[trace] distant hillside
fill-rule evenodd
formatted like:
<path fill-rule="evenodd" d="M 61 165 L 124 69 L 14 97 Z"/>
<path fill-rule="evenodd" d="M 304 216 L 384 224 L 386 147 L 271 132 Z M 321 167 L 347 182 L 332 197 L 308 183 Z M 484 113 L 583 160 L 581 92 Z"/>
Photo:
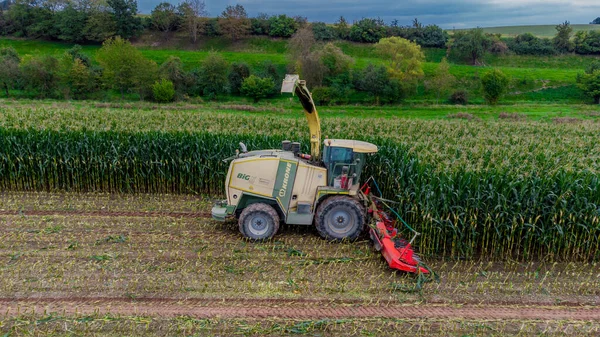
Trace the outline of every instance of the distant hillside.
<path fill-rule="evenodd" d="M 492 27 L 483 28 L 486 33 L 492 33 L 496 34 L 499 33 L 505 36 L 514 36 L 525 33 L 531 33 L 539 37 L 553 37 L 556 33 L 555 29 L 556 25 L 532 25 L 530 26 L 514 26 Z M 600 30 L 600 25 L 596 24 L 574 24 L 572 25 L 574 32 L 585 30 L 583 31 L 595 30 Z"/>

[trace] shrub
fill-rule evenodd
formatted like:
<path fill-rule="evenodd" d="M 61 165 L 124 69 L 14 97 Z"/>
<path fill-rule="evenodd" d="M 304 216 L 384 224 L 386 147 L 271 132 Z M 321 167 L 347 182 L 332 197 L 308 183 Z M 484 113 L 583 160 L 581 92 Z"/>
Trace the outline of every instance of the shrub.
<path fill-rule="evenodd" d="M 471 120 L 477 117 L 469 113 L 461 112 L 457 112 L 459 113 L 450 114 L 446 116 L 446 118 L 455 119 L 462 119 Z"/>
<path fill-rule="evenodd" d="M 312 28 L 315 39 L 319 41 L 327 41 L 334 40 L 336 37 L 336 32 L 334 28 L 322 22 L 315 22 L 312 24 Z"/>
<path fill-rule="evenodd" d="M 223 32 L 220 25 L 219 24 L 218 18 L 209 18 L 207 21 L 206 19 L 203 29 L 204 34 L 209 37 L 215 37 L 223 35 Z"/>
<path fill-rule="evenodd" d="M 268 77 L 264 78 L 259 77 L 255 75 L 251 75 L 242 82 L 241 92 L 246 96 L 253 98 L 254 102 L 258 102 L 261 98 L 265 98 L 271 95 L 273 91 L 274 83 L 272 79 Z"/>
<path fill-rule="evenodd" d="M 186 74 L 183 68 L 183 64 L 180 58 L 175 56 L 171 56 L 162 63 L 159 69 L 159 73 L 160 77 L 168 80 L 172 82 L 177 93 L 180 95 L 186 91 Z"/>
<path fill-rule="evenodd" d="M 269 33 L 269 15 L 268 15 L 264 13 L 260 13 L 256 18 L 252 18 L 250 19 L 251 23 L 251 29 L 250 31 L 252 35 L 268 35 Z"/>
<path fill-rule="evenodd" d="M 332 104 L 349 104 L 350 98 L 354 93 L 351 72 L 347 72 L 336 76 L 328 80 L 330 89 L 332 90 Z"/>
<path fill-rule="evenodd" d="M 68 54 L 73 60 L 78 59 L 81 61 L 84 66 L 89 67 L 92 65 L 91 59 L 87 55 L 82 52 L 82 47 L 79 45 L 74 45 L 72 48 L 67 51 Z"/>
<path fill-rule="evenodd" d="M 370 64 L 361 71 L 356 78 L 355 86 L 359 90 L 369 93 L 373 103 L 378 104 L 391 103 L 398 102 L 402 97 L 402 88 L 399 80 L 390 78 L 388 71 L 385 66 L 375 66 Z"/>
<path fill-rule="evenodd" d="M 87 67 L 80 58 L 73 58 L 67 51 L 60 61 L 59 74 L 60 88 L 65 98 L 68 99 L 72 98 L 77 99 L 82 99 L 88 97 L 97 87 L 97 75 Z"/>
<path fill-rule="evenodd" d="M 152 88 L 154 99 L 158 102 L 170 102 L 174 100 L 175 94 L 175 88 L 173 82 L 163 78 L 159 81 L 156 81 Z"/>
<path fill-rule="evenodd" d="M 427 25 L 422 31 L 419 37 L 415 39 L 415 42 L 424 47 L 439 48 L 444 48 L 447 43 L 449 38 L 448 33 L 438 26 L 436 25 Z"/>
<path fill-rule="evenodd" d="M 272 93 L 268 96 L 271 96 L 279 92 L 280 86 L 284 76 L 279 73 L 276 65 L 272 61 L 268 60 L 261 64 L 258 73 L 259 77 L 267 78 L 271 78 L 273 82 Z"/>
<path fill-rule="evenodd" d="M 497 69 L 494 69 L 484 75 L 481 79 L 485 100 L 490 104 L 496 104 L 500 98 L 506 91 L 508 87 L 510 80 L 504 73 Z"/>
<path fill-rule="evenodd" d="M 498 39 L 499 40 L 495 40 L 489 50 L 492 53 L 498 55 L 502 55 L 506 54 L 509 50 L 509 48 L 505 42 Z"/>
<path fill-rule="evenodd" d="M 373 19 L 369 18 L 363 18 L 363 19 L 355 23 L 351 27 L 349 36 L 350 40 L 357 42 L 376 43 L 382 38 L 386 36 L 386 31 L 384 23 L 380 20 Z"/>
<path fill-rule="evenodd" d="M 25 57 L 20 65 L 20 70 L 23 76 L 25 87 L 29 90 L 35 92 L 39 97 L 43 98 L 51 96 L 54 96 L 58 87 L 59 78 L 58 74 L 59 68 L 59 61 L 54 57 L 46 54 L 45 56 Z"/>
<path fill-rule="evenodd" d="M 588 54 L 600 54 L 600 32 L 591 30 L 593 31 L 579 31 L 575 34 L 574 43 L 574 50 L 576 53 L 585 55 Z"/>
<path fill-rule="evenodd" d="M 340 16 L 340 17 L 334 24 L 334 30 L 338 39 L 348 39 L 349 37 L 350 31 L 350 27 L 346 19 L 342 16 Z"/>
<path fill-rule="evenodd" d="M 235 95 L 240 94 L 243 80 L 250 76 L 250 70 L 247 64 L 243 63 L 233 63 L 231 66 L 231 70 L 228 76 L 230 91 L 230 93 Z"/>
<path fill-rule="evenodd" d="M 269 35 L 275 37 L 282 37 L 286 38 L 290 37 L 295 33 L 298 28 L 296 21 L 292 18 L 285 15 L 280 15 L 278 16 L 273 16 L 269 18 Z"/>
<path fill-rule="evenodd" d="M 553 55 L 557 53 L 552 42 L 550 39 L 539 38 L 530 33 L 525 33 L 519 35 L 514 38 L 509 39 L 507 44 L 510 50 L 519 55 Z"/>
<path fill-rule="evenodd" d="M 323 106 L 328 105 L 332 102 L 333 98 L 333 92 L 332 88 L 328 87 L 324 87 L 320 86 L 322 87 L 317 87 L 313 89 L 312 94 L 313 99 L 316 105 L 318 105 Z"/>
<path fill-rule="evenodd" d="M 207 58 L 204 61 L 198 73 L 198 85 L 202 94 L 210 98 L 214 98 L 226 92 L 226 88 L 228 80 L 228 74 L 229 66 L 226 60 L 219 54 L 215 52 L 211 52 Z"/>
<path fill-rule="evenodd" d="M 347 55 L 338 47 L 331 43 L 327 43 L 322 50 L 316 52 L 319 60 L 322 65 L 323 75 L 323 79 L 326 83 L 330 83 L 338 76 L 349 73 L 355 62 L 353 58 Z"/>
<path fill-rule="evenodd" d="M 600 104 L 600 61 L 595 61 L 584 72 L 577 75 L 577 84 L 580 89 L 584 91 L 584 93 L 593 99 L 596 104 Z"/>
<path fill-rule="evenodd" d="M 456 91 L 452 93 L 448 101 L 452 104 L 459 104 L 464 105 L 468 104 L 468 92 L 465 90 L 456 90 Z"/>
<path fill-rule="evenodd" d="M 20 76 L 20 72 L 19 68 L 20 58 L 17 52 L 11 47 L 6 48 L 0 48 L 0 84 L 3 88 L 7 97 L 9 96 L 9 91 L 17 82 Z"/>

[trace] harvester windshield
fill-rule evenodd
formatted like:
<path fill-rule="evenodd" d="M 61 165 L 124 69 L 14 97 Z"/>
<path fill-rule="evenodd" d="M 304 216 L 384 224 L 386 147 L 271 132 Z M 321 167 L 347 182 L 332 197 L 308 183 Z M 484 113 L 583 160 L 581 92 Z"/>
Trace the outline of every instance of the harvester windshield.
<path fill-rule="evenodd" d="M 325 146 L 323 153 L 323 162 L 328 171 L 328 185 L 337 188 L 349 188 L 354 184 L 360 182 L 360 176 L 364 168 L 366 153 L 355 153 L 352 148 L 334 147 Z M 347 180 L 348 184 L 342 184 Z"/>

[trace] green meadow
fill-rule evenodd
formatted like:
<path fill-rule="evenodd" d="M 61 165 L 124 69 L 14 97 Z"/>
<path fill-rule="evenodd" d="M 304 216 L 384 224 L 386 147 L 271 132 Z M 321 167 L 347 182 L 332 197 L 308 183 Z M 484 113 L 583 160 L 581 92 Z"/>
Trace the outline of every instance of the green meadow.
<path fill-rule="evenodd" d="M 481 75 L 493 68 L 499 68 L 512 79 L 509 92 L 503 102 L 521 102 L 540 103 L 547 102 L 580 103 L 588 101 L 575 86 L 577 74 L 581 72 L 596 58 L 591 56 L 565 55 L 540 57 L 536 56 L 506 55 L 488 55 L 483 62 L 484 66 L 475 66 L 454 63 L 450 63 L 450 73 L 456 77 L 458 86 L 468 91 L 470 95 L 469 99 L 471 103 L 479 104 L 483 102 L 478 80 Z M 272 39 L 264 37 L 253 37 L 243 41 L 231 42 L 221 38 L 206 38 L 196 45 L 191 45 L 184 39 L 176 38 L 166 41 L 159 38 L 145 36 L 135 44 L 144 56 L 160 64 L 171 56 L 179 57 L 187 70 L 196 68 L 212 52 L 218 52 L 229 62 L 244 62 L 254 69 L 259 69 L 266 61 L 275 64 L 281 73 L 285 73 L 288 62 L 286 51 L 287 41 L 280 39 Z M 72 44 L 47 41 L 12 39 L 2 38 L 0 42 L 0 46 L 13 46 L 22 56 L 28 54 L 35 55 L 46 54 L 59 56 L 72 47 Z M 407 103 L 415 100 L 427 103 L 436 102 L 435 95 L 427 91 L 423 84 L 434 72 L 440 62 L 446 55 L 446 49 L 423 49 L 427 59 L 423 66 L 425 77 L 415 94 L 406 97 Z M 383 64 L 387 62 L 375 53 L 373 45 L 339 41 L 336 44 L 347 54 L 354 58 L 356 68 L 363 68 L 370 64 Z M 93 59 L 100 45 L 85 45 L 82 50 Z M 521 32 L 527 28 L 521 27 Z"/>

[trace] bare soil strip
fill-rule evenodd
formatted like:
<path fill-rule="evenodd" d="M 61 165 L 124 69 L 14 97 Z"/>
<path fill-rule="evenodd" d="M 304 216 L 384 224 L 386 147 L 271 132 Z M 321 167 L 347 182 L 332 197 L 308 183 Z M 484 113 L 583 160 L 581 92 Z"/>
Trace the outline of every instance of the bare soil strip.
<path fill-rule="evenodd" d="M 127 211 L 89 211 L 67 210 L 0 210 L 0 215 L 7 215 L 40 216 L 49 216 L 53 215 L 68 216 L 83 216 L 106 217 L 163 217 L 186 218 L 210 218 L 212 214 L 205 212 L 174 212 L 152 211 L 143 212 Z"/>
<path fill-rule="evenodd" d="M 364 306 L 354 305 L 346 306 L 342 305 L 330 306 L 313 305 L 309 306 L 295 306 L 284 300 L 278 302 L 271 300 L 267 306 L 262 300 L 256 305 L 252 305 L 250 299 L 239 302 L 222 302 L 211 300 L 204 303 L 193 301 L 128 300 L 108 299 L 96 301 L 92 299 L 85 301 L 80 299 L 64 300 L 37 298 L 15 300 L 0 299 L 0 311 L 8 315 L 32 313 L 97 314 L 135 315 L 169 317 L 186 316 L 198 318 L 276 318 L 297 319 L 330 318 L 334 319 L 351 318 L 429 318 L 504 319 L 555 320 L 600 321 L 600 307 L 556 307 L 478 306 L 466 305 L 462 306 L 434 305 L 372 305 Z"/>

